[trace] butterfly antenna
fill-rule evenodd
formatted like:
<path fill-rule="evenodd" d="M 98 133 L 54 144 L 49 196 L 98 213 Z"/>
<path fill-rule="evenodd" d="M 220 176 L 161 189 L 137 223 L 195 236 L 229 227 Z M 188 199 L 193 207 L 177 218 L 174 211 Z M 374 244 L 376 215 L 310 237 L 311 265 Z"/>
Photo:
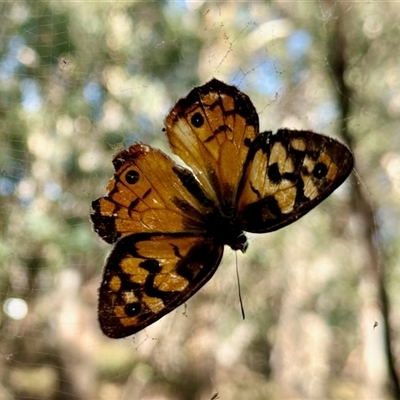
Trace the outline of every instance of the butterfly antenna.
<path fill-rule="evenodd" d="M 241 310 L 243 321 L 245 318 L 245 313 L 242 299 L 241 292 L 240 280 L 238 268 L 238 261 L 237 252 L 235 252 L 236 262 L 236 272 L 238 287 L 238 293 Z"/>

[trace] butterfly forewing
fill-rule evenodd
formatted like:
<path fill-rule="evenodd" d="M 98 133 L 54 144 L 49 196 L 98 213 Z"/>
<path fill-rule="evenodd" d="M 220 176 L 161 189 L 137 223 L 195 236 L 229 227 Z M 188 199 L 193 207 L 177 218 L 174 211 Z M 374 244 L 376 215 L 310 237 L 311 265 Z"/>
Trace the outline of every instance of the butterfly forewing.
<path fill-rule="evenodd" d="M 241 229 L 251 232 L 266 232 L 278 229 L 296 220 L 305 214 L 327 197 L 347 178 L 353 167 L 353 157 L 350 151 L 342 144 L 334 139 L 307 131 L 301 131 L 282 129 L 274 135 L 270 132 L 262 132 L 253 143 L 244 171 L 237 203 L 237 217 L 240 222 Z"/>
<path fill-rule="evenodd" d="M 142 144 L 137 144 L 121 152 L 115 157 L 113 162 L 116 170 L 115 175 L 108 185 L 108 195 L 100 198 L 93 202 L 94 211 L 91 216 L 96 232 L 105 240 L 111 244 L 119 238 L 135 233 L 164 232 L 201 231 L 202 216 L 206 209 L 205 203 L 207 199 L 201 199 L 202 192 L 198 190 L 194 195 L 183 185 L 189 186 L 190 182 L 195 182 L 191 173 L 178 165 L 162 152 Z M 212 207 L 210 201 L 208 207 Z"/>
<path fill-rule="evenodd" d="M 258 116 L 253 105 L 248 97 L 233 87 L 214 79 L 203 86 L 193 89 L 186 98 L 179 100 L 166 119 L 166 130 L 172 150 L 191 168 L 203 187 L 208 196 L 225 211 L 230 212 L 233 206 L 244 165 L 250 145 L 258 133 Z"/>
<path fill-rule="evenodd" d="M 175 234 L 136 234 L 120 239 L 115 246 L 107 261 L 100 290 L 99 305 L 99 319 L 101 328 L 107 336 L 115 338 L 123 337 L 133 334 L 151 324 L 183 303 L 196 292 L 210 279 L 217 269 L 223 253 L 223 246 L 215 244 L 212 240 L 207 240 L 200 236 L 195 236 L 188 234 L 179 233 Z"/>

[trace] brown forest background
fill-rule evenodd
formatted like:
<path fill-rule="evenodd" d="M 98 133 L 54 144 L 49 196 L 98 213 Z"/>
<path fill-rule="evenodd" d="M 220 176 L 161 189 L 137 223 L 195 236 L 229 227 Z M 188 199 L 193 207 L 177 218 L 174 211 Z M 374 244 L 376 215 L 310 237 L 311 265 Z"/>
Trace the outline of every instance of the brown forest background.
<path fill-rule="evenodd" d="M 400 181 L 400 4 L 396 2 L 311 1 L 307 2 L 164 1 L 144 2 L 41 1 L 1 2 L 0 62 L 0 399 L 132 399 L 136 400 L 285 399 L 399 399 L 400 349 L 399 273 Z M 113 172 L 111 158 L 118 150 L 138 140 L 169 151 L 162 129 L 167 111 L 195 85 L 203 84 L 214 76 L 238 87 L 250 96 L 259 113 L 261 130 L 275 130 L 280 127 L 309 129 L 340 138 L 352 147 L 356 160 L 355 172 L 342 188 L 300 221 L 275 233 L 251 236 L 249 251 L 238 259 L 246 320 L 241 319 L 233 252 L 227 249 L 217 275 L 183 307 L 133 337 L 114 341 L 103 336 L 96 321 L 96 298 L 104 260 L 111 248 L 93 233 L 88 217 L 91 201 L 104 194 L 107 182 Z"/>

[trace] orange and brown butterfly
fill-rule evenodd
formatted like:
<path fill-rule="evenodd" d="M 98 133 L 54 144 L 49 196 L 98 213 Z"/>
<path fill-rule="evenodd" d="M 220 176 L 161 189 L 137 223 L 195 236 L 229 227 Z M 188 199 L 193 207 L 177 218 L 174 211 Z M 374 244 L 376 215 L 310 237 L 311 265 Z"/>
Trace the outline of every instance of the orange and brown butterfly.
<path fill-rule="evenodd" d="M 113 161 L 115 173 L 107 187 L 108 194 L 94 201 L 91 217 L 95 230 L 105 241 L 114 245 L 106 263 L 99 295 L 99 319 L 102 330 L 108 337 L 119 338 L 133 334 L 150 325 L 188 300 L 213 276 L 222 258 L 224 245 L 243 252 L 248 248 L 245 232 L 261 233 L 274 231 L 299 219 L 333 192 L 347 178 L 353 167 L 353 156 L 346 146 L 334 139 L 308 131 L 281 129 L 275 135 L 268 131 L 259 133 L 258 115 L 250 99 L 235 87 L 214 79 L 204 85 L 193 89 L 186 97 L 178 101 L 166 118 L 165 129 L 172 150 L 190 169 L 179 165 L 161 151 L 142 143 L 135 144 L 116 155 Z"/>

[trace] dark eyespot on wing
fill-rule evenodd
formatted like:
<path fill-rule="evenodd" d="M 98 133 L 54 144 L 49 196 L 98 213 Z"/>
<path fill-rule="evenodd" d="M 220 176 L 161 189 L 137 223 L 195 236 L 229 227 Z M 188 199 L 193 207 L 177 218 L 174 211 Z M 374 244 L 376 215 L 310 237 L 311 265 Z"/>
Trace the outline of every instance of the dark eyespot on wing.
<path fill-rule="evenodd" d="M 198 128 L 202 126 L 204 123 L 204 117 L 198 112 L 191 117 L 191 123 L 192 123 L 194 127 Z"/>
<path fill-rule="evenodd" d="M 127 183 L 133 185 L 139 180 L 139 174 L 136 170 L 132 169 L 126 173 L 125 178 Z"/>
<path fill-rule="evenodd" d="M 132 302 L 134 303 L 130 303 L 126 304 L 124 309 L 127 316 L 132 317 L 138 316 L 141 312 L 141 310 L 142 308 L 140 303 L 138 302 Z"/>
<path fill-rule="evenodd" d="M 328 173 L 328 169 L 326 165 L 320 162 L 318 162 L 315 166 L 312 173 L 315 178 L 320 179 L 324 178 L 327 174 Z"/>

